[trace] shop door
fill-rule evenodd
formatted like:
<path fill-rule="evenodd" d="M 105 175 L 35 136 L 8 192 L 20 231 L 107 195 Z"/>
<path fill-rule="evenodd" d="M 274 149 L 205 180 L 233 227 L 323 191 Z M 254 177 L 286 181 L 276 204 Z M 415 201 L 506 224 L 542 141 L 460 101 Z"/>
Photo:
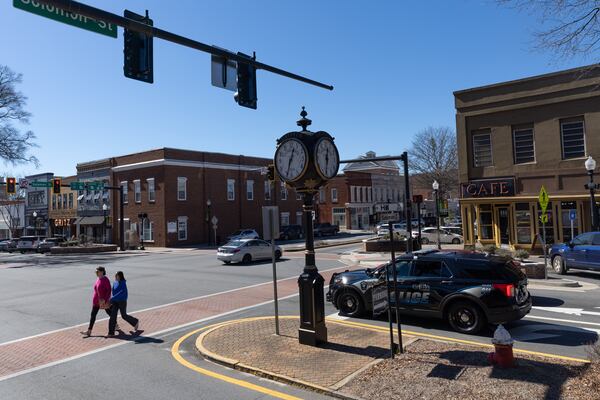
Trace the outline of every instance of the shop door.
<path fill-rule="evenodd" d="M 497 207 L 497 216 L 499 237 L 499 241 L 500 245 L 510 245 L 510 216 L 508 207 Z"/>

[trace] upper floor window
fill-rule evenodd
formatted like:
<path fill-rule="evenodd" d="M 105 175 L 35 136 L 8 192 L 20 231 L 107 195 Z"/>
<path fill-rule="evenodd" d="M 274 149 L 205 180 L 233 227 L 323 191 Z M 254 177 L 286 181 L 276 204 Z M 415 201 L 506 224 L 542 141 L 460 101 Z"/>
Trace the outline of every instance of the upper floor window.
<path fill-rule="evenodd" d="M 57 195 L 53 194 L 52 199 L 52 209 L 56 209 L 57 207 L 57 201 L 56 196 Z"/>
<path fill-rule="evenodd" d="M 581 120 L 571 120 L 561 121 L 561 135 L 562 155 L 562 159 L 567 159 L 583 157 L 585 156 L 585 141 L 584 122 Z"/>
<path fill-rule="evenodd" d="M 284 182 L 280 182 L 281 186 L 280 185 L 281 195 L 281 200 L 287 200 L 287 195 L 288 191 L 286 186 Z"/>
<path fill-rule="evenodd" d="M 337 188 L 332 188 L 331 191 L 331 201 L 334 202 L 338 202 L 338 197 Z"/>
<path fill-rule="evenodd" d="M 519 164 L 531 162 L 535 162 L 535 154 L 534 135 L 533 128 L 513 128 L 513 137 L 514 159 L 515 164 Z"/>
<path fill-rule="evenodd" d="M 127 181 L 123 181 L 122 183 L 121 181 L 122 193 L 123 199 L 123 203 L 126 204 L 128 203 L 128 183 Z M 78 201 L 82 200 L 83 198 L 81 194 L 78 198 Z"/>
<path fill-rule="evenodd" d="M 140 203 L 141 201 L 141 184 L 140 180 L 134 180 L 134 200 L 136 203 Z"/>
<path fill-rule="evenodd" d="M 177 200 L 183 201 L 187 199 L 187 178 L 185 177 L 178 177 L 177 180 Z"/>
<path fill-rule="evenodd" d="M 148 178 L 147 180 L 148 200 L 150 202 L 155 202 L 155 179 L 153 178 Z"/>
<path fill-rule="evenodd" d="M 233 179 L 227 179 L 227 200 L 228 200 L 232 201 L 235 200 L 235 180 Z"/>
<path fill-rule="evenodd" d="M 319 200 L 321 203 L 325 203 L 326 201 L 326 192 L 324 188 L 320 188 L 319 191 Z"/>
<path fill-rule="evenodd" d="M 264 183 L 265 200 L 270 200 L 271 198 L 271 182 L 268 180 L 267 179 Z"/>
<path fill-rule="evenodd" d="M 473 142 L 473 167 L 482 167 L 489 166 L 493 165 L 492 150 L 491 133 L 488 129 L 488 131 L 473 134 L 472 138 Z"/>
<path fill-rule="evenodd" d="M 74 207 L 74 195 L 72 192 L 68 194 L 68 208 L 71 209 Z"/>
<path fill-rule="evenodd" d="M 247 180 L 247 190 L 246 188 L 247 196 L 247 200 L 251 201 L 254 200 L 254 181 L 252 180 Z"/>
<path fill-rule="evenodd" d="M 296 192 L 296 200 L 300 201 L 301 199 L 302 201 L 302 193 L 301 193 L 297 191 Z"/>

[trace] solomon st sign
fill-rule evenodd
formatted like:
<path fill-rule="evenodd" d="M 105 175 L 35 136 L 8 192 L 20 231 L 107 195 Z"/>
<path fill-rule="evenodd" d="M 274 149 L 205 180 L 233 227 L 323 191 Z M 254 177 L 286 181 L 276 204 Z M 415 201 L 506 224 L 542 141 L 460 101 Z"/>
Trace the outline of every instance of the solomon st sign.
<path fill-rule="evenodd" d="M 461 184 L 461 198 L 467 198 L 494 197 L 507 197 L 515 195 L 515 180 L 514 176 L 509 178 L 498 178 L 472 181 Z"/>

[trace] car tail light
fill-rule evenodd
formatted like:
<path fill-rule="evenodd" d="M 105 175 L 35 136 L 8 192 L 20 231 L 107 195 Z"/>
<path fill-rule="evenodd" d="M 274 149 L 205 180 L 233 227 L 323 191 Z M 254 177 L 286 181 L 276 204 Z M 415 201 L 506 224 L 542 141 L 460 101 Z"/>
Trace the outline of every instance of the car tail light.
<path fill-rule="evenodd" d="M 515 288 L 513 284 L 495 284 L 491 285 L 496 289 L 501 291 L 506 297 L 514 297 L 515 292 Z"/>
<path fill-rule="evenodd" d="M 240 249 L 234 249 L 232 252 L 232 253 L 236 253 L 240 252 Z"/>

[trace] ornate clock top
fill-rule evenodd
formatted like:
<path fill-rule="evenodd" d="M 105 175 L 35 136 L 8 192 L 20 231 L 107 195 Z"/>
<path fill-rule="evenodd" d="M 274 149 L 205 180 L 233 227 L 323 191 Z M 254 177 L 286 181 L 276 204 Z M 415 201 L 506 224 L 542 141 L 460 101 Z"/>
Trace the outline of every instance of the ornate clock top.
<path fill-rule="evenodd" d="M 305 111 L 305 107 L 303 106 L 302 105 L 302 110 L 300 114 L 302 118 L 301 119 L 297 121 L 297 125 L 302 127 L 303 131 L 306 131 L 308 126 L 311 125 L 312 121 L 305 117 L 309 114 Z"/>

